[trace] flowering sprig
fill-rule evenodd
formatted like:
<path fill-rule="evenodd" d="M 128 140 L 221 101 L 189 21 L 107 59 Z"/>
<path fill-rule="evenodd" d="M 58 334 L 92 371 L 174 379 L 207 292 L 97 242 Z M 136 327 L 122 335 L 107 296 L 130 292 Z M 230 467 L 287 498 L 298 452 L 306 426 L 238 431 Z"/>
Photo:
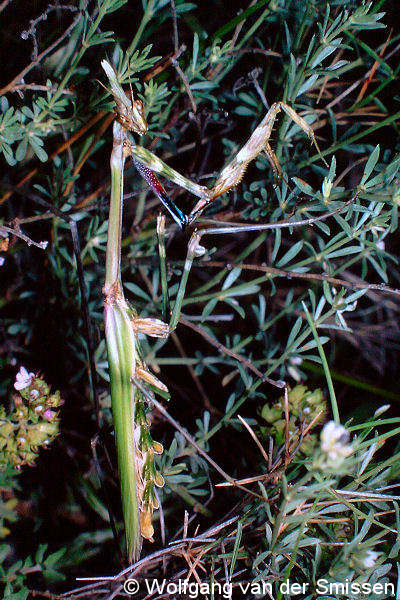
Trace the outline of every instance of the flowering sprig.
<path fill-rule="evenodd" d="M 13 395 L 13 410 L 7 414 L 4 407 L 0 407 L 0 468 L 4 469 L 8 464 L 20 469 L 23 465 L 33 465 L 41 447 L 47 447 L 59 433 L 59 426 L 58 409 L 63 403 L 59 391 L 51 393 L 48 385 L 43 379 L 21 366 L 15 380 L 14 387 L 19 393 Z"/>
<path fill-rule="evenodd" d="M 378 552 L 370 549 L 356 549 L 358 550 L 351 555 L 349 565 L 359 571 L 363 572 L 363 571 L 374 568 L 376 565 L 377 561 L 382 554 L 382 552 Z"/>
<path fill-rule="evenodd" d="M 345 427 L 333 421 L 330 421 L 325 424 L 321 432 L 320 440 L 321 440 L 320 448 L 321 452 L 321 468 L 336 469 L 340 469 L 342 466 L 346 458 L 354 452 L 353 444 L 349 443 L 350 437 L 349 433 Z"/>

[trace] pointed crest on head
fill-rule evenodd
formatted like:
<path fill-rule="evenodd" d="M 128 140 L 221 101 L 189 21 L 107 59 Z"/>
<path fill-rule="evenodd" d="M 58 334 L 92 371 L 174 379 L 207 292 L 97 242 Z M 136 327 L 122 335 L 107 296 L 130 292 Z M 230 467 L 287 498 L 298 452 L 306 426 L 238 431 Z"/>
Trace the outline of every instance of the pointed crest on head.
<path fill-rule="evenodd" d="M 109 80 L 111 87 L 111 91 L 114 97 L 116 104 L 117 119 L 123 127 L 140 135 L 144 135 L 147 131 L 148 127 L 144 112 L 143 102 L 139 99 L 134 99 L 130 100 L 120 85 L 113 67 L 104 59 L 101 64 Z"/>

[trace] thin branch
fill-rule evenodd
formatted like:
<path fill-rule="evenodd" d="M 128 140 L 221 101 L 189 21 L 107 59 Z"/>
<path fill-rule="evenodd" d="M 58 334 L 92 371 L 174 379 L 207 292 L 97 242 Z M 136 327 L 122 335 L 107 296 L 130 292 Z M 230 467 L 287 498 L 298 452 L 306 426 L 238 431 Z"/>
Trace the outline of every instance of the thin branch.
<path fill-rule="evenodd" d="M 250 74 L 250 77 L 253 84 L 263 104 L 267 111 L 271 108 L 270 107 L 267 100 L 263 90 L 262 89 L 258 82 L 257 75 L 257 69 L 253 69 Z"/>
<path fill-rule="evenodd" d="M 238 414 L 237 416 L 239 420 L 242 424 L 247 430 L 259 449 L 263 457 L 267 464 L 268 464 L 269 460 L 269 458 L 263 447 L 261 443 L 257 437 L 254 431 L 248 423 Z"/>
<path fill-rule="evenodd" d="M 45 11 L 38 17 L 30 21 L 30 25 L 29 29 L 22 32 L 20 37 L 26 41 L 30 36 L 32 38 L 33 46 L 33 50 L 31 60 L 34 61 L 38 58 L 38 44 L 36 36 L 36 29 L 39 23 L 43 21 L 47 20 L 49 14 L 54 11 L 59 11 L 64 10 L 68 11 L 77 12 L 78 8 L 72 5 L 53 5 L 49 4 Z"/>
<path fill-rule="evenodd" d="M 186 51 L 186 45 L 182 44 L 175 53 L 171 53 L 162 59 L 143 77 L 143 81 L 146 82 L 151 79 L 158 75 L 162 72 L 172 64 L 172 60 L 177 59 Z"/>
<path fill-rule="evenodd" d="M 179 40 L 177 22 L 177 17 L 175 1 L 174 0 L 170 0 L 172 17 L 173 25 L 173 36 L 174 44 L 175 56 L 178 52 L 179 46 Z"/>
<path fill-rule="evenodd" d="M 358 159 L 346 167 L 333 183 L 333 187 L 338 187 L 339 184 L 342 179 L 354 168 L 358 165 L 368 160 L 368 156 L 366 156 L 359 159 Z"/>
<path fill-rule="evenodd" d="M 33 240 L 29 237 L 18 230 L 4 225 L 0 225 L 0 233 L 5 234 L 4 237 L 5 237 L 9 234 L 13 235 L 17 237 L 26 242 L 28 246 L 33 245 L 43 250 L 47 249 L 48 241 L 37 242 Z"/>
<path fill-rule="evenodd" d="M 33 598 L 44 598 L 47 600 L 63 600 L 63 596 L 55 594 L 52 593 L 47 591 L 33 590 L 29 590 L 29 595 Z"/>
<path fill-rule="evenodd" d="M 79 237 L 75 220 L 71 218 L 68 222 L 70 228 L 74 252 L 77 268 L 78 279 L 81 299 L 81 308 L 83 315 L 84 328 L 86 336 L 89 364 L 90 382 L 95 409 L 97 426 L 99 430 L 101 425 L 100 418 L 100 406 L 96 383 L 97 379 L 97 375 L 94 356 L 94 342 L 92 328 L 90 318 L 90 314 L 85 282 L 84 274 L 81 256 L 81 251 Z"/>
<path fill-rule="evenodd" d="M 155 407 L 175 429 L 181 433 L 181 434 L 197 451 L 224 479 L 230 482 L 235 480 L 221 468 L 197 443 L 187 432 L 166 410 L 155 398 L 150 397 L 148 393 L 143 386 L 140 385 L 136 380 L 136 384 L 146 396 L 150 403 L 154 404 Z"/>
<path fill-rule="evenodd" d="M 196 115 L 197 110 L 197 106 L 194 97 L 190 88 L 189 82 L 185 74 L 179 65 L 178 61 L 174 58 L 172 58 L 171 62 L 182 81 L 189 99 L 194 115 Z"/>
<path fill-rule="evenodd" d="M 14 86 L 16 84 L 20 83 L 27 74 L 35 67 L 50 53 L 66 38 L 69 36 L 69 35 L 81 20 L 82 16 L 81 12 L 80 12 L 68 28 L 65 30 L 63 34 L 59 37 L 47 48 L 42 52 L 28 65 L 12 80 L 4 87 L 0 89 L 0 96 L 1 96 L 9 92 Z"/>
<path fill-rule="evenodd" d="M 209 399 L 203 386 L 192 365 L 188 364 L 187 367 L 192 378 L 203 400 L 205 408 L 211 412 L 216 412 L 215 408 L 214 408 Z M 180 340 L 175 332 L 171 332 L 171 337 L 175 344 L 182 358 L 187 358 L 187 355 Z"/>
<path fill-rule="evenodd" d="M 45 220 L 54 218 L 54 214 L 52 212 L 48 211 L 46 212 L 41 214 L 35 215 L 28 217 L 18 217 L 14 218 L 12 222 L 18 229 L 20 225 L 23 225 L 31 223 Z"/>
<path fill-rule="evenodd" d="M 283 388 L 285 384 L 281 381 L 276 381 L 267 377 L 246 358 L 236 353 L 225 346 L 220 342 L 214 338 L 201 327 L 181 316 L 179 322 L 197 332 L 212 345 L 218 349 L 220 353 L 230 356 L 242 364 L 254 373 L 264 382 L 266 382 L 279 388 Z"/>
<path fill-rule="evenodd" d="M 289 410 L 289 404 L 288 389 L 285 385 L 284 396 L 284 402 L 285 424 L 285 458 L 284 462 L 285 468 L 289 464 L 290 458 L 290 454 L 289 441 L 290 437 L 289 430 L 290 419 Z"/>
<path fill-rule="evenodd" d="M 181 434 L 196 450 L 224 479 L 236 487 L 236 481 L 220 467 L 188 433 L 167 411 L 155 398 L 150 396 L 146 389 L 143 387 L 139 381 L 135 380 L 135 383 L 146 397 L 150 403 L 152 403 L 155 407 L 175 429 L 181 433 Z M 260 496 L 242 486 L 238 486 L 247 493 L 259 498 Z"/>
<path fill-rule="evenodd" d="M 194 114 L 196 115 L 197 110 L 197 106 L 190 88 L 189 82 L 185 74 L 182 70 L 177 60 L 177 56 L 179 55 L 179 39 L 177 23 L 177 17 L 175 1 L 174 0 L 170 0 L 171 10 L 173 25 L 173 35 L 174 51 L 174 55 L 171 59 L 171 62 L 182 81 L 184 85 L 186 91 Z"/>
<path fill-rule="evenodd" d="M 363 85 L 355 102 L 355 104 L 359 103 L 363 98 L 373 78 L 375 73 L 379 66 L 379 61 L 376 59 L 370 71 L 366 80 Z M 383 46 L 379 54 L 379 57 L 382 58 L 391 39 L 393 31 L 393 27 L 389 33 L 388 37 Z"/>
<path fill-rule="evenodd" d="M 292 271 L 287 271 L 280 269 L 263 265 L 259 265 L 246 263 L 232 263 L 221 261 L 204 261 L 200 263 L 202 267 L 218 268 L 223 267 L 229 271 L 235 268 L 263 272 L 267 273 L 276 277 L 284 277 L 290 279 L 325 281 L 334 285 L 345 287 L 351 289 L 355 289 L 376 290 L 388 294 L 400 296 L 400 289 L 392 288 L 383 284 L 349 282 L 345 280 L 323 274 L 311 273 L 303 273 Z"/>
<path fill-rule="evenodd" d="M 222 530 L 232 525 L 238 520 L 239 516 L 236 516 L 214 526 L 197 536 L 171 542 L 168 547 L 157 551 L 144 557 L 135 563 L 129 566 L 114 576 L 91 584 L 79 587 L 62 594 L 61 598 L 74 598 L 83 597 L 87 598 L 90 592 L 92 598 L 96 594 L 105 593 L 109 593 L 109 589 L 105 591 L 103 587 L 106 582 L 116 583 L 124 579 L 128 576 L 135 576 L 144 571 L 146 572 L 153 566 L 171 556 L 181 556 L 186 547 L 190 547 L 192 552 L 201 552 L 203 544 L 207 544 L 213 541 L 213 537 Z M 112 592 L 112 597 L 116 597 L 122 589 L 122 585 L 120 585 Z M 178 578 L 183 576 L 185 572 L 180 572 L 169 577 L 169 579 Z M 193 547 L 193 543 L 202 544 L 197 548 Z"/>
<path fill-rule="evenodd" d="M 35 84 L 34 83 L 30 84 L 21 83 L 14 86 L 8 91 L 13 92 L 19 92 L 27 90 L 42 91 L 49 92 L 47 91 L 53 92 L 57 90 L 56 86 L 49 86 L 45 85 Z M 75 95 L 75 91 L 65 88 L 61 92 L 61 94 L 71 95 Z"/>
<path fill-rule="evenodd" d="M 75 167 L 73 173 L 73 178 L 66 186 L 63 195 L 65 197 L 69 195 L 75 183 L 77 177 L 83 166 L 87 160 L 102 137 L 104 133 L 112 123 L 114 119 L 114 114 L 109 114 L 100 126 L 95 135 L 93 140 L 84 154 L 80 160 Z"/>
<path fill-rule="evenodd" d="M 281 53 L 270 50 L 266 50 L 261 48 L 253 48 L 249 47 L 247 48 L 235 49 L 227 51 L 227 55 L 250 53 L 257 54 L 261 54 L 265 56 L 270 56 L 279 58 L 283 57 Z"/>
<path fill-rule="evenodd" d="M 279 229 L 292 227 L 311 226 L 316 222 L 323 221 L 332 216 L 341 212 L 357 199 L 360 191 L 357 191 L 353 197 L 338 208 L 334 210 L 315 217 L 312 217 L 296 221 L 288 221 L 286 220 L 263 224 L 248 224 L 242 223 L 232 224 L 228 224 L 221 227 L 208 227 L 203 229 L 199 229 L 194 235 L 196 235 L 200 238 L 204 235 L 209 235 L 246 232 L 255 231 L 261 231 L 273 229 Z"/>

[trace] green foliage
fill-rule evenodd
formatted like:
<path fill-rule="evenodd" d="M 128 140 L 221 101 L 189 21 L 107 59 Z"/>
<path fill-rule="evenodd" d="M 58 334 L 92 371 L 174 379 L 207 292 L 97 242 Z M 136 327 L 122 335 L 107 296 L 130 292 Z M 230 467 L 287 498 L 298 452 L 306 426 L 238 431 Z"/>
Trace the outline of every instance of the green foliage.
<path fill-rule="evenodd" d="M 325 579 L 329 582 L 343 582 L 347 580 L 359 584 L 377 581 L 389 583 L 387 576 L 391 569 L 390 558 L 398 553 L 398 548 L 386 554 L 384 540 L 397 532 L 374 516 L 373 501 L 374 496 L 385 503 L 385 495 L 378 491 L 390 481 L 394 474 L 384 461 L 375 461 L 373 457 L 377 449 L 376 443 L 367 434 L 368 427 L 361 426 L 363 441 L 357 440 L 350 442 L 349 433 L 342 427 L 329 422 L 322 430 L 320 447 L 305 461 L 299 457 L 294 459 L 293 470 L 297 463 L 297 478 L 279 482 L 275 491 L 279 490 L 279 506 L 272 516 L 269 507 L 266 512 L 260 503 L 256 517 L 266 520 L 266 548 L 253 562 L 253 569 L 259 579 L 278 581 L 294 577 L 292 570 L 296 573 L 295 581 L 309 584 L 310 592 L 307 598 L 315 597 L 312 591 L 318 579 Z M 353 494 L 360 500 L 355 504 L 349 500 Z M 272 498 L 275 490 L 268 490 L 268 497 Z M 267 498 L 267 491 L 263 486 L 263 496 Z M 371 418 L 371 425 L 379 422 Z M 393 516 L 394 527 L 398 517 Z"/>
<path fill-rule="evenodd" d="M 284 442 L 286 429 L 291 441 L 299 444 L 299 450 L 308 454 L 312 452 L 315 440 L 315 436 L 307 435 L 305 439 L 301 439 L 302 431 L 311 430 L 323 420 L 327 409 L 321 389 L 317 389 L 312 392 L 304 386 L 298 385 L 288 392 L 288 396 L 287 409 L 285 405 L 285 397 L 281 397 L 274 405 L 266 404 L 261 411 L 261 417 L 266 420 L 269 426 L 261 429 L 264 435 L 269 434 L 273 436 L 275 443 L 280 445 Z M 286 411 L 288 416 L 288 421 L 286 421 Z"/>
<path fill-rule="evenodd" d="M 15 511 L 17 501 L 13 494 L 13 490 L 18 489 L 17 478 L 17 471 L 13 465 L 4 465 L 0 471 L 0 487 L 2 491 L 0 502 L 0 538 L 5 538 L 10 532 L 9 525 L 16 521 L 18 517 Z"/>

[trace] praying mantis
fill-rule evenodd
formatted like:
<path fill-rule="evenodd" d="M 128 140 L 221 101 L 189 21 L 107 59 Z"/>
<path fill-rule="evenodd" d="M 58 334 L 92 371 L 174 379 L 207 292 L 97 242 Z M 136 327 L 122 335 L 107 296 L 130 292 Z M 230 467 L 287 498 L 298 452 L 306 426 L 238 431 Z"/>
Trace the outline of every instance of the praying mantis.
<path fill-rule="evenodd" d="M 153 540 L 152 512 L 158 508 L 157 488 L 165 483 L 155 467 L 155 455 L 163 452 L 162 445 L 152 439 L 145 407 L 155 393 L 168 397 L 167 387 L 153 375 L 142 360 L 138 340 L 138 333 L 164 338 L 177 326 L 188 277 L 194 259 L 204 254 L 205 250 L 199 243 L 204 234 L 222 234 L 306 224 L 310 221 L 286 222 L 259 225 L 225 226 L 196 230 L 191 234 L 185 264 L 169 324 L 155 318 L 139 318 L 133 308 L 124 297 L 121 278 L 121 233 L 124 163 L 130 156 L 137 170 L 157 196 L 176 223 L 182 228 L 194 223 L 200 214 L 218 197 L 238 185 L 251 161 L 264 151 L 275 173 L 280 174 L 279 163 L 269 143 L 273 125 L 280 111 L 284 111 L 310 138 L 317 147 L 314 134 L 309 124 L 284 102 L 274 103 L 248 140 L 231 161 L 222 170 L 211 188 L 204 187 L 188 179 L 170 167 L 150 151 L 136 144 L 132 134 L 143 135 L 148 131 L 142 102 L 126 95 L 111 64 L 104 59 L 101 64 L 107 76 L 116 105 L 116 118 L 113 125 L 113 147 L 111 155 L 111 191 L 106 258 L 106 273 L 103 291 L 105 297 L 104 304 L 105 331 L 109 365 L 111 395 L 128 560 L 131 562 L 139 558 L 143 539 Z M 170 200 L 156 174 L 168 179 L 196 196 L 198 200 L 190 214 L 186 215 Z M 160 242 L 160 258 L 165 259 L 165 246 Z M 163 228 L 159 219 L 158 233 Z"/>
<path fill-rule="evenodd" d="M 275 173 L 280 177 L 281 173 L 279 162 L 269 143 L 274 123 L 279 113 L 283 110 L 308 136 L 319 151 L 312 127 L 286 103 L 280 101 L 273 104 L 261 122 L 254 131 L 246 143 L 229 163 L 220 173 L 211 189 L 193 182 L 170 167 L 154 154 L 142 147 L 137 145 L 129 134 L 125 143 L 127 153 L 131 155 L 134 165 L 176 222 L 182 228 L 196 220 L 203 210 L 217 198 L 239 184 L 250 162 L 264 151 Z M 147 132 L 147 125 L 141 100 L 130 100 L 123 91 L 112 67 L 107 61 L 103 60 L 102 64 L 111 85 L 111 90 L 116 102 L 116 108 L 117 120 L 127 132 L 134 132 L 141 136 Z M 155 173 L 162 176 L 200 198 L 190 214 L 186 215 L 169 199 Z"/>

